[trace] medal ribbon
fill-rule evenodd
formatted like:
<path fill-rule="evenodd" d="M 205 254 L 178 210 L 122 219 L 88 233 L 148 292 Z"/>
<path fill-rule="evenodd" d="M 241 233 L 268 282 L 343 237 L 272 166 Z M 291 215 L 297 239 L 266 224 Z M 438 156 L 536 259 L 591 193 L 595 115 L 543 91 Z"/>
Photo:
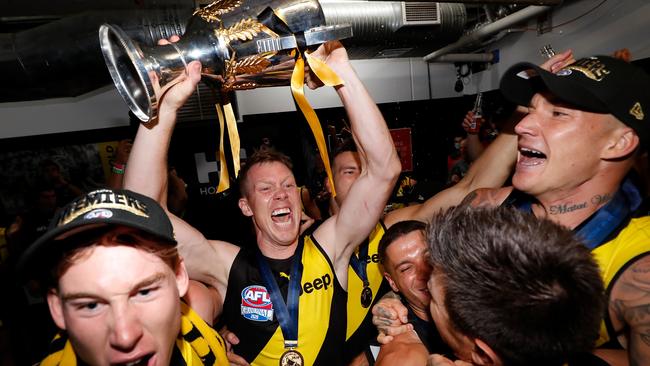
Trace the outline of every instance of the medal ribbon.
<path fill-rule="evenodd" d="M 592 250 L 601 245 L 606 238 L 627 218 L 630 213 L 638 208 L 641 202 L 641 198 L 639 192 L 631 181 L 626 179 L 611 201 L 596 212 L 575 234 L 583 241 L 586 246 Z"/>
<path fill-rule="evenodd" d="M 301 280 L 303 268 L 302 265 L 303 239 L 301 236 L 292 260 L 290 274 L 286 304 L 283 298 L 280 289 L 268 263 L 266 259 L 258 249 L 257 255 L 262 281 L 267 288 L 273 305 L 275 310 L 276 317 L 283 333 L 285 348 L 296 348 L 298 345 L 298 334 L 299 298 L 301 286 Z"/>
<path fill-rule="evenodd" d="M 362 280 L 364 287 L 368 287 L 369 283 L 367 275 L 367 263 L 366 259 L 368 255 L 369 245 L 369 241 L 367 238 L 359 247 L 359 251 L 358 258 L 356 254 L 352 255 L 350 259 L 350 265 L 359 278 Z"/>
<path fill-rule="evenodd" d="M 629 179 L 626 179 L 620 188 L 609 202 L 601 208 L 585 222 L 577 227 L 574 231 L 576 235 L 583 243 L 587 247 L 592 250 L 603 244 L 605 239 L 615 230 L 616 230 L 632 211 L 636 210 L 640 205 L 642 200 L 639 191 Z M 532 212 L 532 201 L 528 200 L 520 203 L 515 204 L 517 208 L 525 212 Z"/>

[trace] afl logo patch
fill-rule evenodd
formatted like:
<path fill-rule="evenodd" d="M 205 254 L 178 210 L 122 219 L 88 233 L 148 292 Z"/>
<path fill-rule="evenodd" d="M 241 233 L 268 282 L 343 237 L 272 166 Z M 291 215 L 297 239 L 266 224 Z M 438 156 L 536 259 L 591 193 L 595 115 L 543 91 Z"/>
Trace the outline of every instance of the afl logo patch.
<path fill-rule="evenodd" d="M 246 319 L 260 322 L 273 320 L 273 305 L 270 298 L 270 294 L 264 286 L 256 285 L 245 287 L 241 293 L 242 302 L 241 303 L 241 315 Z"/>
<path fill-rule="evenodd" d="M 109 210 L 105 209 L 96 209 L 84 215 L 84 219 L 91 219 L 102 218 L 107 219 L 112 217 L 113 216 L 113 212 Z"/>
<path fill-rule="evenodd" d="M 572 74 L 572 70 L 570 69 L 562 69 L 556 73 L 556 75 L 561 76 L 568 76 Z"/>

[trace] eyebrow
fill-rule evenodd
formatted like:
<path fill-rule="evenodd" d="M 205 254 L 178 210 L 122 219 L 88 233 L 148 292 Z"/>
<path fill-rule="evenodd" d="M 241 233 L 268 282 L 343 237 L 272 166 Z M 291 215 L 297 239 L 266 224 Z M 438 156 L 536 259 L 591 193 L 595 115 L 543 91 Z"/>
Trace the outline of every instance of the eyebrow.
<path fill-rule="evenodd" d="M 134 285 L 129 292 L 130 293 L 135 290 L 150 286 L 160 282 L 165 279 L 165 273 L 158 272 Z M 80 299 L 91 298 L 99 298 L 96 294 L 85 292 L 74 292 L 72 293 L 62 294 L 61 298 L 63 302 L 67 302 L 76 300 Z"/>

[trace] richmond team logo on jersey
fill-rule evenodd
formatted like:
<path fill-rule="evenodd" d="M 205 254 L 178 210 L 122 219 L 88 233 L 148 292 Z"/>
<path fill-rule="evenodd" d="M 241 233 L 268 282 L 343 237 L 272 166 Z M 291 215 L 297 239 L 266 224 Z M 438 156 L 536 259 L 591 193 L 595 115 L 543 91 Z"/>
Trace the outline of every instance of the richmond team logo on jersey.
<path fill-rule="evenodd" d="M 266 321 L 272 321 L 274 312 L 272 303 L 270 298 L 270 294 L 264 286 L 256 285 L 245 287 L 241 294 L 242 299 L 241 308 L 241 313 L 243 317 L 249 320 L 257 321 L 261 322 Z"/>

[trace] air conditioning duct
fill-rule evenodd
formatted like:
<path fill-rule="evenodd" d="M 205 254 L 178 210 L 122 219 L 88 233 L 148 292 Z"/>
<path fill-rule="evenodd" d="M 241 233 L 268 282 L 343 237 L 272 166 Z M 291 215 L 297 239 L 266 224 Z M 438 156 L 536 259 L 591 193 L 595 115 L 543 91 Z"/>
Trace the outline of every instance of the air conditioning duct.
<path fill-rule="evenodd" d="M 142 45 L 153 45 L 156 40 L 183 33 L 185 23 L 194 10 L 193 2 L 182 0 L 165 0 L 165 5 L 154 8 L 141 8 L 113 10 L 103 8 L 69 15 L 57 20 L 21 32 L 0 34 L 0 103 L 6 102 L 77 96 L 110 84 L 110 78 L 99 47 L 98 32 L 100 24 L 109 23 L 118 25 L 132 38 Z M 321 1 L 327 24 L 352 24 L 355 37 L 345 41 L 350 57 L 354 59 L 381 57 L 418 57 L 457 39 L 462 33 L 467 21 L 467 16 L 464 4 L 428 2 L 340 1 Z M 109 6 L 109 2 L 103 1 L 101 6 Z"/>

